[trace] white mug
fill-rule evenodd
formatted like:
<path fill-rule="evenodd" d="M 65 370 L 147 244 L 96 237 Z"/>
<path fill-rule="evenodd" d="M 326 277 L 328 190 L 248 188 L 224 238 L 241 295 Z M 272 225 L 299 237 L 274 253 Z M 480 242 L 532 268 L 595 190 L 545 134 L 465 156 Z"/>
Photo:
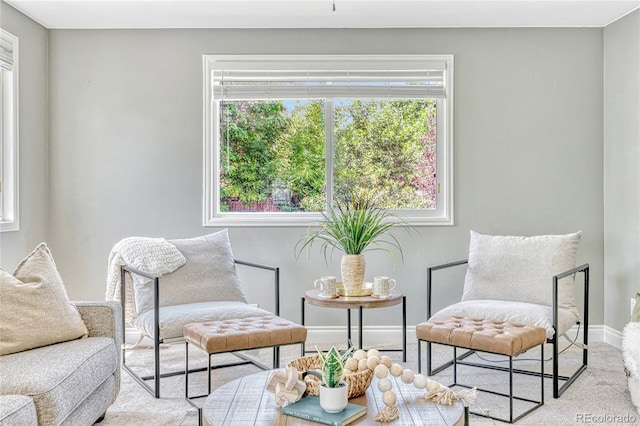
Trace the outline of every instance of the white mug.
<path fill-rule="evenodd" d="M 314 282 L 314 287 L 320 291 L 320 297 L 332 298 L 337 295 L 336 280 L 335 276 L 323 276 Z"/>
<path fill-rule="evenodd" d="M 374 276 L 374 281 L 373 294 L 376 296 L 385 297 L 389 296 L 390 292 L 396 287 L 396 280 L 385 276 Z"/>

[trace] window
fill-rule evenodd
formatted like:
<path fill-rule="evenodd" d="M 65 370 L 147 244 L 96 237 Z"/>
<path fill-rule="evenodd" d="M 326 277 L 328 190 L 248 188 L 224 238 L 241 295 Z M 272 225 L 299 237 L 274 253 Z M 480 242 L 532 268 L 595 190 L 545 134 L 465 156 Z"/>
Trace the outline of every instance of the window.
<path fill-rule="evenodd" d="M 19 229 L 18 210 L 18 87 L 18 38 L 0 28 L 0 231 L 13 231 Z"/>
<path fill-rule="evenodd" d="M 321 213 L 347 194 L 372 199 L 378 206 L 396 211 L 414 224 L 453 225 L 453 55 L 260 56 L 206 56 L 204 60 L 204 223 L 211 226 L 308 224 L 319 219 Z"/>

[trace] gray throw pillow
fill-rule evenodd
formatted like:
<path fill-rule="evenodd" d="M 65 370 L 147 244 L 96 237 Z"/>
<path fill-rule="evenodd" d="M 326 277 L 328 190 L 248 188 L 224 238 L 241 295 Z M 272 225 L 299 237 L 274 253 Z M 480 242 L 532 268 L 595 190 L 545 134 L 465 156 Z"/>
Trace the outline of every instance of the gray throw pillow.
<path fill-rule="evenodd" d="M 469 254 L 469 261 L 462 300 L 507 300 L 552 306 L 552 277 L 575 267 L 576 253 L 581 237 L 581 232 L 566 235 L 518 236 L 498 236 L 484 235 L 471 231 Z M 574 278 L 568 277 L 559 281 L 558 298 L 558 305 L 580 316 L 575 304 Z"/>
<path fill-rule="evenodd" d="M 246 302 L 246 298 L 239 281 L 230 244 L 227 229 L 215 233 L 195 238 L 167 240 L 172 244 L 186 257 L 186 263 L 175 271 L 160 277 L 160 306 L 167 306 L 214 301 L 235 301 Z M 142 285 L 137 285 L 134 289 L 137 315 L 153 309 L 153 282 L 149 282 Z"/>

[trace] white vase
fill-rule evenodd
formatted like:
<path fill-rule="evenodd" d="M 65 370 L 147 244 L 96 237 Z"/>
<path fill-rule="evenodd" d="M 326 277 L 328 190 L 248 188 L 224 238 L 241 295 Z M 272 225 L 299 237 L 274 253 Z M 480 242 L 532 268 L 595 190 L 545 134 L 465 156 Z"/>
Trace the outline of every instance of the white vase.
<path fill-rule="evenodd" d="M 345 381 L 341 381 L 337 386 L 332 388 L 328 387 L 323 383 L 320 384 L 319 391 L 319 399 L 321 408 L 328 413 L 337 413 L 343 411 L 346 407 L 348 403 L 348 385 Z"/>

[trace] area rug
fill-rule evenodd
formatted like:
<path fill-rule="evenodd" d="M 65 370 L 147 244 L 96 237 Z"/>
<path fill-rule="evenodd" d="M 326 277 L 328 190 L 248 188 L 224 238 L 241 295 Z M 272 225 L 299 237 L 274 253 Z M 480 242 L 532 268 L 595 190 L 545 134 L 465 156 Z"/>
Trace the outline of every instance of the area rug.
<path fill-rule="evenodd" d="M 631 400 L 623 365 L 622 352 L 604 343 L 592 343 L 590 347 L 589 367 L 559 399 L 552 399 L 551 380 L 545 379 L 545 405 L 517 422 L 518 425 L 570 425 L 594 423 L 624 425 L 640 425 L 640 418 Z M 161 399 L 155 399 L 123 371 L 121 391 L 116 401 L 109 409 L 102 425 L 111 426 L 147 424 L 162 426 L 194 426 L 198 424 L 197 410 L 184 400 L 184 376 L 176 376 L 161 380 Z M 461 367 L 459 373 L 460 382 L 477 383 L 484 387 L 503 390 L 508 381 L 506 373 Z M 262 371 L 253 364 L 213 370 L 212 379 L 214 389 L 241 376 Z M 165 346 L 161 354 L 163 370 L 182 370 L 184 365 L 184 344 Z M 153 351 L 149 349 L 137 349 L 129 352 L 128 364 L 142 373 L 151 371 Z M 501 415 L 507 401 L 479 396 L 473 409 L 484 413 Z M 536 397 L 539 393 L 537 387 L 540 381 L 529 376 L 516 376 L 515 385 L 516 394 Z M 571 346 L 562 356 L 561 373 L 567 373 L 581 362 L 581 350 Z M 518 357 L 515 366 L 519 368 L 534 368 L 539 365 L 539 352 L 533 350 Z M 190 375 L 190 394 L 206 391 L 206 376 L 204 372 Z M 417 371 L 417 344 L 408 344 L 408 362 L 402 365 Z M 300 346 L 282 347 L 282 365 L 300 355 Z M 265 364 L 270 364 L 271 350 L 264 349 L 257 351 L 248 351 L 246 355 L 255 357 Z M 191 366 L 206 365 L 206 356 L 194 349 L 190 354 Z M 503 423 L 478 416 L 471 416 L 471 425 L 498 425 Z M 438 363 L 450 355 L 450 349 L 439 347 L 434 354 L 434 362 Z M 433 377 L 445 385 L 451 381 L 451 368 Z M 499 364 L 504 361 L 488 355 L 473 361 Z M 213 358 L 214 363 L 222 363 L 235 359 L 234 355 L 220 355 Z M 389 356 L 397 363 L 401 358 L 401 352 L 388 352 Z M 544 370 L 550 370 L 552 362 L 546 361 Z M 198 404 L 205 402 L 203 398 L 194 401 Z M 545 353 L 545 359 L 550 359 L 550 353 Z"/>

